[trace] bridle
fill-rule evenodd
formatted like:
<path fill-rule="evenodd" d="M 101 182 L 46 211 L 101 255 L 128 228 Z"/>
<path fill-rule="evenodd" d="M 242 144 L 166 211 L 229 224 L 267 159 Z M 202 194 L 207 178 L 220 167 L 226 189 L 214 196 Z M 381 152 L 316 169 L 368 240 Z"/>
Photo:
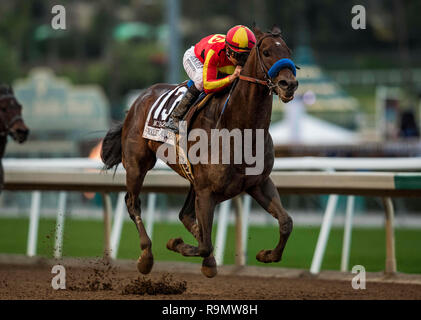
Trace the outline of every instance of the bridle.
<path fill-rule="evenodd" d="M 267 68 L 264 63 L 261 57 L 260 52 L 260 46 L 263 40 L 269 37 L 281 37 L 281 33 L 275 33 L 269 32 L 260 39 L 256 45 L 255 48 L 257 52 L 258 62 L 259 65 L 263 74 L 264 80 L 259 79 L 242 75 L 235 79 L 220 114 L 216 124 L 216 128 L 218 128 L 223 115 L 230 99 L 232 93 L 238 82 L 238 80 L 242 80 L 257 84 L 266 86 L 269 90 L 269 95 L 273 95 L 271 94 L 276 90 L 274 90 L 277 86 L 273 83 L 272 78 L 278 73 L 280 69 L 285 67 L 289 68 L 293 71 L 294 77 L 296 74 L 296 67 L 294 63 L 289 59 L 281 59 L 276 62 L 271 68 Z"/>
<path fill-rule="evenodd" d="M 259 79 L 242 75 L 240 75 L 238 79 L 250 82 L 267 86 L 269 90 L 269 95 L 271 95 L 276 87 L 276 83 L 275 85 L 272 80 L 268 73 L 270 69 L 266 67 L 261 56 L 260 51 L 260 46 L 263 40 L 269 37 L 281 37 L 281 33 L 273 33 L 269 32 L 269 33 L 262 37 L 258 42 L 255 47 L 257 52 L 258 63 L 260 67 L 263 74 L 264 80 Z"/>
<path fill-rule="evenodd" d="M 23 122 L 23 119 L 21 115 L 15 115 L 8 123 L 4 123 L 5 127 L 3 131 L 0 131 L 0 136 L 2 136 L 3 137 L 8 135 L 9 131 L 9 130 L 17 121 L 22 120 Z M 15 96 L 12 94 L 7 94 L 0 97 L 0 101 L 8 99 L 15 99 Z"/>

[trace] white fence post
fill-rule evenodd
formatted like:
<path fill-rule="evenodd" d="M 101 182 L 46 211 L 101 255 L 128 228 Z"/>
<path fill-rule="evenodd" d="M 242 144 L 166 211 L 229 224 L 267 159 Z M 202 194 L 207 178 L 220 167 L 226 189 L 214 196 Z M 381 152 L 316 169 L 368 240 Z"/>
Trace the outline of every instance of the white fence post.
<path fill-rule="evenodd" d="M 157 194 L 155 193 L 149 193 L 148 196 L 147 204 L 146 221 L 146 231 L 150 239 L 152 239 L 153 235 L 153 230 L 155 213 Z"/>
<path fill-rule="evenodd" d="M 28 238 L 27 245 L 27 255 L 31 257 L 36 255 L 37 243 L 38 231 L 39 217 L 40 213 L 41 197 L 41 191 L 33 191 L 32 194 L 31 201 L 30 218 Z"/>
<path fill-rule="evenodd" d="M 236 235 L 235 244 L 236 248 L 235 249 L 235 265 L 238 266 L 244 266 L 245 264 L 245 257 L 243 243 L 242 238 L 243 240 L 243 231 L 244 233 L 243 224 L 243 202 L 241 196 L 241 194 L 233 199 L 234 200 L 235 214 L 235 226 L 236 232 L 235 237 Z"/>
<path fill-rule="evenodd" d="M 220 205 L 217 230 L 215 250 L 215 259 L 218 266 L 223 264 L 226 239 L 226 235 L 228 226 L 228 217 L 230 209 L 231 204 L 231 200 L 227 200 Z"/>
<path fill-rule="evenodd" d="M 56 233 L 54 251 L 54 257 L 58 259 L 62 257 L 63 237 L 64 226 L 66 205 L 67 193 L 63 191 L 59 193 L 58 204 L 58 208 L 56 226 Z"/>
<path fill-rule="evenodd" d="M 243 223 L 242 230 L 242 246 L 244 254 L 244 258 L 245 266 L 247 263 L 247 255 L 248 249 L 247 251 L 248 239 L 249 219 L 250 212 L 251 208 L 251 202 L 252 198 L 248 195 L 244 195 L 243 200 L 243 214 L 242 225 Z"/>
<path fill-rule="evenodd" d="M 342 255 L 341 262 L 341 271 L 345 273 L 348 269 L 350 253 L 351 240 L 352 236 L 352 222 L 354 210 L 354 206 L 355 198 L 354 196 L 349 196 L 348 195 L 347 200 L 345 223 L 343 241 Z"/>
<path fill-rule="evenodd" d="M 104 193 L 102 194 L 103 204 L 103 208 L 104 230 L 104 258 L 108 260 L 111 256 L 110 247 L 110 239 L 111 219 L 112 207 L 111 198 L 109 193 Z"/>
<path fill-rule="evenodd" d="M 330 195 L 328 201 L 325 213 L 323 219 L 317 243 L 310 270 L 311 274 L 316 274 L 320 272 L 320 270 L 327 243 L 337 203 L 338 199 L 338 195 Z"/>
<path fill-rule="evenodd" d="M 385 209 L 385 218 L 386 218 L 385 222 L 386 240 L 386 261 L 385 272 L 389 274 L 396 273 L 397 269 L 396 264 L 395 245 L 394 228 L 394 211 L 392 199 L 389 197 L 385 197 L 387 198 L 382 198 Z"/>
<path fill-rule="evenodd" d="M 125 200 L 125 192 L 120 192 L 118 196 L 118 200 L 117 201 L 115 214 L 112 228 L 110 244 L 111 248 L 111 258 L 116 259 L 117 257 L 123 224 L 124 220 L 124 216 L 127 212 Z"/>

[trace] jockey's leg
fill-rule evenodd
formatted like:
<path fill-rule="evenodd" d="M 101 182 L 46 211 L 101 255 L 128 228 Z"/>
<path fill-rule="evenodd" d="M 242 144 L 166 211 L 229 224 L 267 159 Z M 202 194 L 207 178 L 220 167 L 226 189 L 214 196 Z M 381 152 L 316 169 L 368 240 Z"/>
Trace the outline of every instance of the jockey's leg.
<path fill-rule="evenodd" d="M 185 53 L 183 57 L 183 65 L 185 70 L 187 74 L 194 83 L 194 84 L 190 86 L 188 90 L 172 113 L 166 125 L 167 128 L 173 130 L 176 134 L 178 131 L 178 122 L 181 120 L 192 104 L 196 100 L 200 93 L 203 89 L 203 65 L 200 61 L 196 56 L 194 52 L 194 47 L 190 47 Z"/>
<path fill-rule="evenodd" d="M 171 114 L 169 119 L 165 126 L 169 129 L 170 129 L 176 133 L 178 132 L 178 124 L 180 120 L 181 120 L 188 110 L 189 108 L 198 97 L 200 93 L 200 91 L 195 87 L 197 86 L 194 85 L 190 86 L 185 94 L 179 103 L 175 108 Z"/>

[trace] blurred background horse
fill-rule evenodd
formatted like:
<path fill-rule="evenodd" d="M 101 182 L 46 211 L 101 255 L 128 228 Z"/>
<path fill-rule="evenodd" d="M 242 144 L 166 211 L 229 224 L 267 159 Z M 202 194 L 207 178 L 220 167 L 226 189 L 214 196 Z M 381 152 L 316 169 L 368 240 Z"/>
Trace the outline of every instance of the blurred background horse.
<path fill-rule="evenodd" d="M 22 107 L 19 103 L 14 95 L 13 89 L 6 85 L 0 85 L 0 161 L 4 155 L 8 137 L 10 136 L 19 143 L 23 143 L 28 138 L 29 130 L 25 124 L 22 115 Z M 2 190 L 4 176 L 2 164 L 0 162 L 0 185 Z"/>

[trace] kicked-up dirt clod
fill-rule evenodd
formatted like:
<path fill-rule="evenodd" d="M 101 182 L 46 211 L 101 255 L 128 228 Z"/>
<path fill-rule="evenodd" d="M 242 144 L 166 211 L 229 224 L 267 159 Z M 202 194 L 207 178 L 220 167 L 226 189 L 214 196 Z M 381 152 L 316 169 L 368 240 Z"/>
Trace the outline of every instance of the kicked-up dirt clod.
<path fill-rule="evenodd" d="M 146 295 L 144 294 L 153 295 L 168 295 L 181 294 L 186 291 L 187 287 L 187 281 L 173 281 L 173 276 L 165 272 L 159 280 L 153 281 L 144 277 L 138 277 L 137 279 L 133 280 L 123 288 L 122 293 L 124 295 L 134 294 L 137 295 Z"/>
<path fill-rule="evenodd" d="M 95 263 L 95 268 L 94 266 L 85 280 L 73 280 L 71 285 L 68 286 L 68 289 L 74 291 L 89 291 L 112 290 L 115 288 L 117 280 L 115 277 L 116 273 L 116 268 L 111 265 L 108 261 L 104 260 L 100 260 Z"/>

